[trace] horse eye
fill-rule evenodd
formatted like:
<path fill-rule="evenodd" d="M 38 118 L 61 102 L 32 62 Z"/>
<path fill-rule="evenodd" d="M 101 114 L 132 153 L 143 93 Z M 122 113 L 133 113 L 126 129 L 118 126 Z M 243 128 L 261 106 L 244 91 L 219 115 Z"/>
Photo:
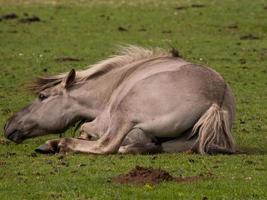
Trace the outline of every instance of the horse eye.
<path fill-rule="evenodd" d="M 47 96 L 41 93 L 40 93 L 38 97 L 41 101 L 42 101 L 47 98 Z"/>

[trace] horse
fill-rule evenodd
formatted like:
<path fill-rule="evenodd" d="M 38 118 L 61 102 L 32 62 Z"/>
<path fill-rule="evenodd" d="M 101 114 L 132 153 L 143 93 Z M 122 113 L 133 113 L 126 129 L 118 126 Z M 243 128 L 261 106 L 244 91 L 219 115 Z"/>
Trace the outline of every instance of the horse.
<path fill-rule="evenodd" d="M 49 134 L 60 134 L 76 123 L 81 122 L 79 138 L 62 138 L 49 140 L 35 150 L 42 153 L 74 152 L 93 154 L 133 153 L 142 154 L 150 153 L 191 151 L 202 154 L 235 153 L 235 146 L 233 137 L 231 133 L 231 128 L 235 115 L 235 103 L 232 91 L 221 75 L 212 69 L 205 66 L 190 63 L 179 57 L 176 53 L 170 52 L 157 48 L 151 49 L 135 46 L 123 47 L 120 52 L 83 70 L 77 71 L 73 69 L 69 72 L 53 76 L 40 77 L 33 81 L 30 88 L 37 96 L 33 102 L 16 113 L 7 120 L 4 127 L 4 134 L 6 138 L 16 143 L 20 143 L 26 139 Z"/>

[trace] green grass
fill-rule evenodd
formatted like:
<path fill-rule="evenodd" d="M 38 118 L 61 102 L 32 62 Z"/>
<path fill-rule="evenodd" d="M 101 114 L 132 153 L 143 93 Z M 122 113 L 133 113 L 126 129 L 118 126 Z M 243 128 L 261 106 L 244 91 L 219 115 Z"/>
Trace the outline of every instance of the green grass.
<path fill-rule="evenodd" d="M 266 187 L 267 183 L 267 76 L 267 30 L 266 21 L 267 15 L 266 2 L 245 0 L 239 1 L 232 0 L 220 1 L 193 1 L 187 0 L 173 1 L 147 0 L 143 4 L 141 0 L 133 1 L 82 1 L 45 1 L 39 2 L 27 0 L 20 4 L 15 1 L 0 0 L 0 15 L 14 12 L 22 19 L 27 12 L 29 16 L 36 15 L 43 21 L 29 24 L 19 23 L 17 19 L 0 21 L 0 126 L 2 127 L 7 118 L 34 98 L 23 86 L 36 76 L 64 72 L 72 68 L 81 69 L 102 59 L 113 52 L 117 44 L 136 44 L 148 47 L 157 47 L 170 48 L 169 44 L 177 47 L 184 58 L 192 62 L 207 65 L 221 73 L 230 84 L 236 97 L 237 115 L 233 130 L 238 148 L 247 152 L 247 154 L 226 156 L 225 155 L 207 156 L 184 154 L 138 155 L 112 155 L 102 156 L 69 154 L 62 159 L 57 155 L 52 156 L 32 154 L 34 148 L 49 139 L 57 137 L 52 135 L 41 138 L 32 139 L 18 145 L 6 141 L 1 134 L 0 139 L 0 199 L 161 199 L 267 199 Z M 176 176 L 192 176 L 211 172 L 214 177 L 191 183 L 178 184 L 172 183 L 163 183 L 158 185 L 132 186 L 114 184 L 109 182 L 111 178 L 134 167 L 135 165 L 148 166 L 164 169 Z M 79 62 L 56 63 L 54 59 L 61 56 L 69 56 L 81 58 Z M 250 34 L 260 38 L 256 40 L 241 40 L 240 37 Z M 191 8 L 190 4 L 206 4 L 205 8 Z M 176 6 L 186 6 L 190 8 L 176 10 Z M 118 27 L 123 27 L 129 30 L 124 32 L 118 31 Z M 71 130 L 65 134 L 72 135 Z"/>

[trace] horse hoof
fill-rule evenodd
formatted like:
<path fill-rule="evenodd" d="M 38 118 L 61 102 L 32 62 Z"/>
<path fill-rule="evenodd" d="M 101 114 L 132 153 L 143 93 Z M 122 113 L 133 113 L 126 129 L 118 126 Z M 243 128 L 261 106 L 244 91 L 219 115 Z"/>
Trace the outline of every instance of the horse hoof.
<path fill-rule="evenodd" d="M 55 154 L 56 152 L 56 150 L 50 145 L 46 143 L 41 145 L 35 149 L 35 152 L 45 154 Z"/>

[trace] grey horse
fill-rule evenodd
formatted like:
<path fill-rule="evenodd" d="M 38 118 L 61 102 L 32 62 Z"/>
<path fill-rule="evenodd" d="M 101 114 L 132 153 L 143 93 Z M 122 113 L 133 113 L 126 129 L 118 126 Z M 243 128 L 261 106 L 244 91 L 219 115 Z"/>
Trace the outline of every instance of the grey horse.
<path fill-rule="evenodd" d="M 11 117 L 6 123 L 4 129 L 5 137 L 17 143 L 21 143 L 25 139 L 52 133 L 60 133 L 72 125 L 80 121 L 84 122 L 80 129 L 81 134 L 79 138 L 65 138 L 50 140 L 36 149 L 40 152 L 75 152 L 95 154 L 126 153 L 147 153 L 193 151 L 201 154 L 210 153 L 235 153 L 234 141 L 230 131 L 235 116 L 235 104 L 233 95 L 229 86 L 217 72 L 207 67 L 189 63 L 173 54 L 159 49 L 147 49 L 135 46 L 127 46 L 118 54 L 89 67 L 88 69 L 79 71 L 72 70 L 68 73 L 55 76 L 37 78 L 30 88 L 39 95 L 32 103 Z"/>

